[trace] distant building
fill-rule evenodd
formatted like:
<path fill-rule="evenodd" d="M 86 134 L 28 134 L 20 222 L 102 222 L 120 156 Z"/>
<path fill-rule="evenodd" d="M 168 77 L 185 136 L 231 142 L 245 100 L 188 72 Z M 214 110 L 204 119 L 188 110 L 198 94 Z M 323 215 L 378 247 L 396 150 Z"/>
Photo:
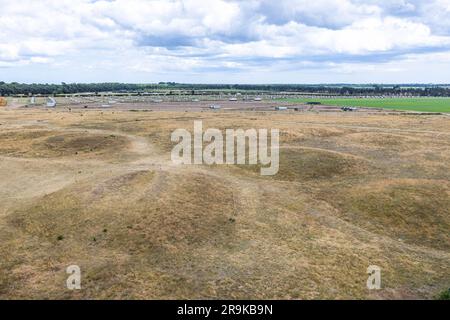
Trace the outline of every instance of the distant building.
<path fill-rule="evenodd" d="M 52 108 L 56 107 L 56 100 L 54 98 L 50 97 L 48 97 L 47 102 L 47 107 Z"/>

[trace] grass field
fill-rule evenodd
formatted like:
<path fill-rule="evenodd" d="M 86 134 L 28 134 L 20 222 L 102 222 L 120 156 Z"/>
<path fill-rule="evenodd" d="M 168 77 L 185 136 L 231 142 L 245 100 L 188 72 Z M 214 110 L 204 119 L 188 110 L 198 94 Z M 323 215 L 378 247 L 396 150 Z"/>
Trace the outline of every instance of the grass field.
<path fill-rule="evenodd" d="M 394 98 L 376 99 L 378 98 L 371 99 L 351 98 L 329 99 L 313 99 L 302 98 L 298 99 L 284 99 L 283 101 L 294 103 L 315 102 L 320 102 L 325 105 L 343 106 L 362 107 L 369 107 L 399 110 L 411 111 L 434 112 L 450 112 L 450 98 Z"/>

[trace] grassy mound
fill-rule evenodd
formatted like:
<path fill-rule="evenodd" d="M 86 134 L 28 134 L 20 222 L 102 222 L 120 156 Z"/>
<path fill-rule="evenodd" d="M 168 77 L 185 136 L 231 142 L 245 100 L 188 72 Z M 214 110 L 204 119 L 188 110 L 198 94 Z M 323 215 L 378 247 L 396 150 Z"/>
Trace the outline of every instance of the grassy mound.
<path fill-rule="evenodd" d="M 295 148 L 280 148 L 279 171 L 276 175 L 267 177 L 278 180 L 287 181 L 296 181 L 298 182 L 316 180 L 337 179 L 344 177 L 354 176 L 362 173 L 366 171 L 370 165 L 366 160 L 346 154 L 330 151 L 323 149 Z M 261 165 L 239 165 L 240 168 L 259 174 Z"/>
<path fill-rule="evenodd" d="M 392 151 L 402 151 L 411 149 L 415 149 L 423 144 L 423 141 L 410 136 L 400 135 L 399 134 L 381 133 L 376 134 L 372 133 L 353 133 L 347 135 L 340 141 L 337 142 L 342 145 L 349 145 L 358 146 L 362 148 L 367 148 L 386 149 Z"/>
<path fill-rule="evenodd" d="M 44 197 L 31 207 L 14 214 L 14 224 L 37 236 L 43 237 L 46 241 L 55 242 L 60 235 L 67 239 L 89 240 L 104 228 L 111 230 L 111 241 L 119 243 L 123 241 L 129 242 L 129 249 L 141 243 L 147 246 L 156 245 L 199 242 L 212 236 L 228 221 L 232 214 L 231 210 L 219 209 L 232 200 L 232 193 L 228 188 L 203 176 L 191 177 L 187 183 L 176 183 L 175 178 L 171 177 L 160 186 L 153 187 L 154 173 L 145 171 L 139 171 L 122 175 L 102 182 L 94 186 L 79 184 Z M 164 194 L 157 198 L 155 188 L 165 188 Z"/>
<path fill-rule="evenodd" d="M 106 155 L 118 150 L 124 149 L 128 144 L 128 140 L 124 137 L 112 135 L 106 135 L 83 133 L 63 133 L 56 131 L 51 131 L 42 130 L 38 131 L 16 131 L 5 133 L 0 135 L 0 154 L 17 157 L 31 158 L 35 157 L 40 158 L 49 158 L 91 154 L 92 155 Z"/>
<path fill-rule="evenodd" d="M 35 147 L 45 151 L 44 153 L 48 156 L 64 156 L 76 154 L 85 154 L 94 152 L 96 154 L 104 154 L 110 152 L 116 151 L 125 147 L 128 142 L 126 138 L 118 136 L 112 135 L 76 134 L 68 134 L 53 136 L 48 138 L 44 141 L 36 144 Z"/>
<path fill-rule="evenodd" d="M 9 225 L 14 231 L 4 243 L 0 250 L 13 250 L 20 259 L 20 265 L 31 265 L 36 261 L 51 261 L 52 266 L 43 263 L 43 270 L 35 274 L 28 272 L 32 282 L 39 282 L 53 268 L 59 269 L 76 263 L 89 272 L 83 276 L 86 289 L 82 295 L 89 296 L 90 289 L 98 295 L 99 286 L 114 298 L 126 294 L 134 275 L 141 274 L 140 279 L 147 279 L 146 287 L 168 285 L 165 281 L 175 281 L 186 271 L 188 277 L 196 278 L 196 272 L 202 272 L 198 266 L 194 272 L 188 264 L 195 260 L 200 265 L 212 251 L 217 255 L 217 250 L 230 243 L 233 237 L 234 228 L 233 194 L 231 189 L 223 183 L 205 175 L 198 174 L 185 177 L 147 171 L 136 171 L 103 180 L 94 184 L 90 181 L 81 182 L 41 198 L 31 205 L 17 211 L 8 216 Z M 15 262 L 10 262 L 15 271 L 0 282 L 0 292 L 6 292 L 23 272 L 14 268 Z M 56 282 L 48 284 L 53 293 L 61 297 L 69 294 L 60 283 Z M 169 294 L 177 285 L 172 283 L 170 289 L 154 288 L 154 295 Z M 45 292 L 39 292 L 41 286 L 36 286 L 34 294 L 45 296 Z M 152 280 L 162 269 L 165 275 Z M 15 285 L 14 294 L 20 294 L 21 289 Z M 22 281 L 22 285 L 27 286 L 30 282 Z"/>
<path fill-rule="evenodd" d="M 335 187 L 333 192 L 326 191 L 321 195 L 322 199 L 330 203 L 339 209 L 342 217 L 351 222 L 373 232 L 413 244 L 448 250 L 450 246 L 450 236 L 448 232 L 450 225 L 450 188 L 448 183 L 440 182 L 416 180 L 385 180 L 349 189 Z"/>

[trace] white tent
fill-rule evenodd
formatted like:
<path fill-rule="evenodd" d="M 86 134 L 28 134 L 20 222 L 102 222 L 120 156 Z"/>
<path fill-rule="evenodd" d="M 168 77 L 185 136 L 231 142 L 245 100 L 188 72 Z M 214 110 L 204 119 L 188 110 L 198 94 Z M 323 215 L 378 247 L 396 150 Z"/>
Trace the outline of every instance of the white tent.
<path fill-rule="evenodd" d="M 56 107 L 56 100 L 54 98 L 50 97 L 48 97 L 47 102 L 47 107 L 54 108 L 52 107 Z"/>

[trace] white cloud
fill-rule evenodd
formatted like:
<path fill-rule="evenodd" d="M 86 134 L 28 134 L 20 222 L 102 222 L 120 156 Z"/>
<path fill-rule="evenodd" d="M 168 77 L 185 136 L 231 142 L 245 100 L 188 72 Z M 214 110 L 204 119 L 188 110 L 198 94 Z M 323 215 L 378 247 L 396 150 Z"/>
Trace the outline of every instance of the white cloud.
<path fill-rule="evenodd" d="M 350 24 L 359 19 L 379 16 L 382 10 L 378 6 L 371 4 L 353 2 L 349 0 L 317 0 L 313 1 L 307 0 L 280 0 L 278 1 L 264 0 L 261 5 L 268 21 L 273 23 L 282 24 L 292 21 L 320 27 L 330 27 L 334 28 L 343 27 Z"/>
<path fill-rule="evenodd" d="M 63 66 L 77 65 L 80 72 L 79 79 L 83 80 L 82 70 L 100 74 L 108 68 L 120 69 L 124 73 L 169 73 L 174 77 L 205 73 L 209 70 L 233 70 L 237 73 L 252 70 L 269 70 L 283 72 L 290 69 L 305 70 L 328 68 L 330 74 L 344 71 L 349 74 L 358 69 L 371 70 L 384 61 L 379 61 L 380 55 L 397 63 L 408 55 L 423 56 L 423 52 L 447 51 L 450 46 L 450 0 L 394 0 L 390 1 L 368 0 L 280 0 L 276 1 L 262 0 L 231 1 L 219 0 L 116 0 L 112 1 L 28 0 L 0 0 L 0 67 L 15 68 L 46 64 L 55 69 L 60 68 L 61 81 L 65 79 Z M 2 69 L 2 73 L 12 79 L 14 72 Z M 427 64 L 426 58 L 417 63 Z M 434 59 L 444 59 L 438 55 Z M 399 70 L 392 66 L 391 71 Z"/>

